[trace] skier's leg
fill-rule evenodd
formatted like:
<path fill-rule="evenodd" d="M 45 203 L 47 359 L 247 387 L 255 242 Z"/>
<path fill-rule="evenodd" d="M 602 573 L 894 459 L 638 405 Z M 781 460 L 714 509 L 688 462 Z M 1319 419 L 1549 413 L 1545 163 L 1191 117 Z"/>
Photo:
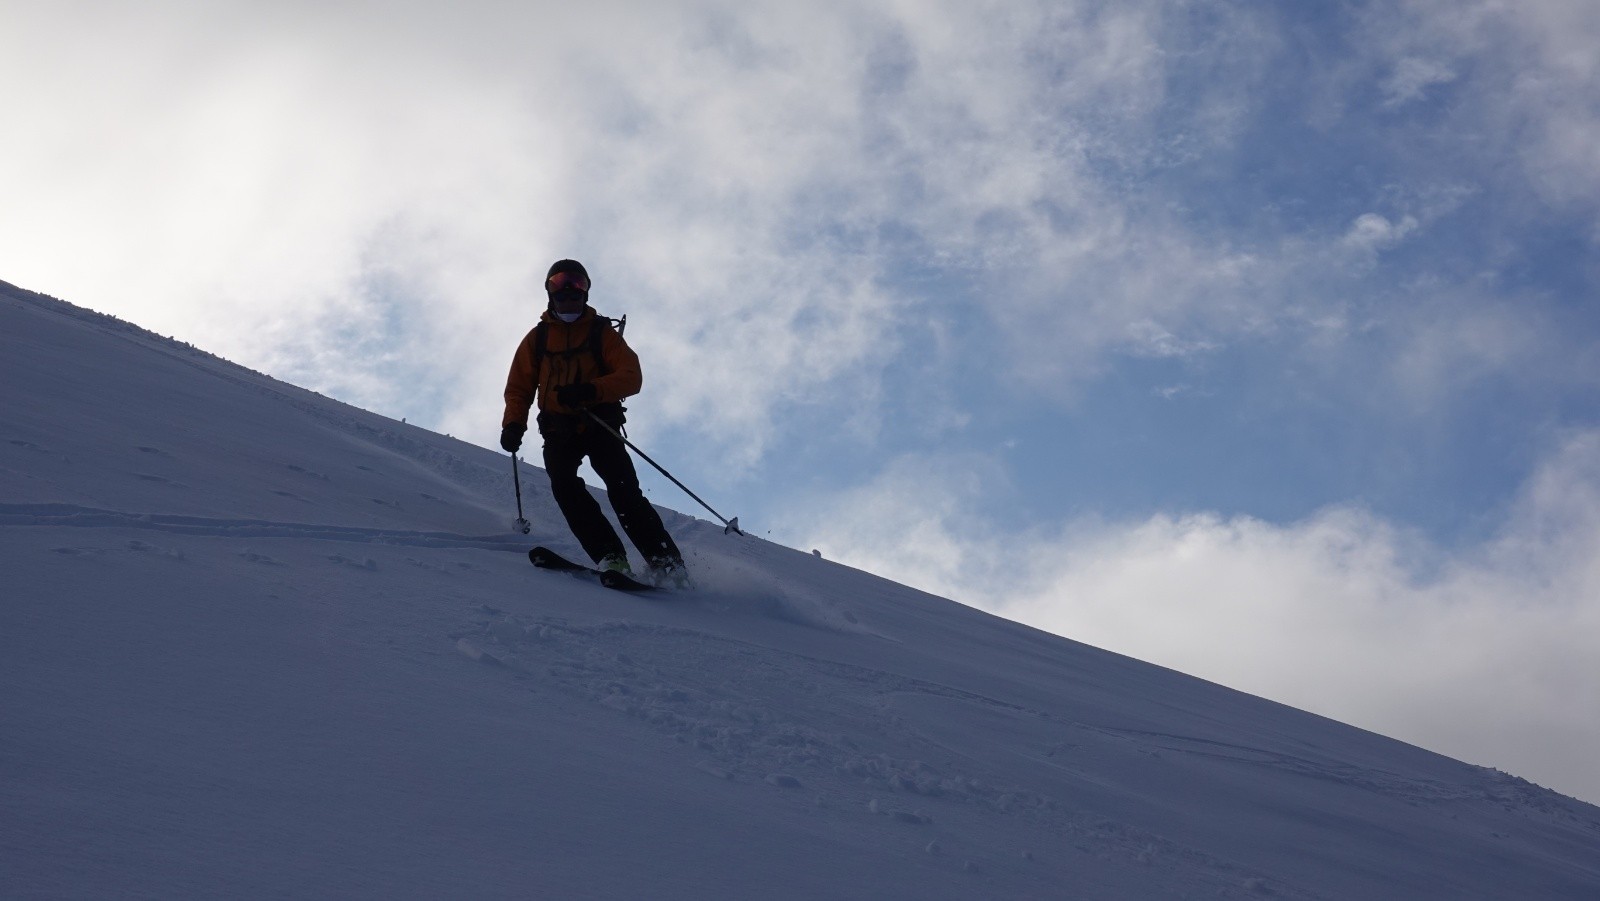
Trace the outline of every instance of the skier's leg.
<path fill-rule="evenodd" d="M 570 528 L 589 557 L 596 563 L 613 554 L 625 554 L 624 546 L 577 472 L 584 454 L 581 440 L 576 433 L 540 421 L 541 432 L 544 436 L 543 461 L 550 480 L 552 493 Z"/>
<path fill-rule="evenodd" d="M 624 531 L 649 564 L 657 567 L 682 565 L 681 553 L 656 512 L 642 493 L 636 470 L 624 444 L 612 435 L 595 428 L 588 431 L 586 443 L 591 465 L 606 485 L 610 502 Z"/>

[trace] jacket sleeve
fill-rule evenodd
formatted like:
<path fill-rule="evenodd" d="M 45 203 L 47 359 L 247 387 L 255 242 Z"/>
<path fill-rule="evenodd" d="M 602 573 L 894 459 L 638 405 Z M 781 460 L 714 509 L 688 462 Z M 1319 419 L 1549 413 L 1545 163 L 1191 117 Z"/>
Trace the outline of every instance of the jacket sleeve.
<path fill-rule="evenodd" d="M 606 329 L 601 348 L 609 373 L 594 380 L 599 402 L 616 402 L 639 393 L 642 386 L 642 373 L 638 356 L 627 344 L 621 335 L 613 329 Z"/>
<path fill-rule="evenodd" d="M 504 391 L 505 409 L 502 420 L 502 427 L 514 423 L 527 425 L 529 411 L 535 399 L 538 373 L 534 372 L 533 333 L 529 332 L 519 345 L 513 359 Z"/>

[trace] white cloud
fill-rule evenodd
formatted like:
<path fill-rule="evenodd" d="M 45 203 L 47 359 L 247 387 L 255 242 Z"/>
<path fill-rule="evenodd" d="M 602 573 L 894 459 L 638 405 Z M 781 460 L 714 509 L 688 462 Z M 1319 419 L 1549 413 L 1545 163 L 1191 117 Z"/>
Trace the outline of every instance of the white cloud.
<path fill-rule="evenodd" d="M 979 492 L 971 459 L 921 459 L 891 468 L 886 476 L 823 508 L 832 511 L 868 511 L 859 517 L 813 520 L 796 530 L 832 558 L 1067 636 L 1353 723 L 1479 764 L 1493 765 L 1590 800 L 1600 797 L 1591 762 L 1600 750 L 1600 725 L 1587 712 L 1600 708 L 1600 665 L 1590 646 L 1600 627 L 1600 431 L 1571 434 L 1530 478 L 1498 535 L 1479 546 L 1450 550 L 1358 508 L 1332 508 L 1299 523 L 1275 524 L 1243 516 L 1161 514 L 1137 523 L 1077 522 L 1047 533 L 1017 532 L 971 517 Z"/>
<path fill-rule="evenodd" d="M 8 208 L 29 211 L 0 221 L 6 278 L 173 333 L 230 357 L 489 443 L 509 344 L 537 311 L 542 270 L 556 256 L 584 257 L 597 277 L 596 305 L 629 316 L 648 363 L 646 416 L 694 428 L 734 465 L 758 462 L 793 409 L 843 394 L 872 401 L 887 367 L 933 353 L 984 353 L 1041 400 L 1069 398 L 1123 355 L 1177 359 L 1214 354 L 1238 340 L 1355 318 L 1343 293 L 1377 253 L 1420 238 L 1478 173 L 1452 172 L 1439 187 L 1401 186 L 1408 201 L 1359 217 L 1346 234 L 1200 227 L 1184 209 L 1209 193 L 1155 177 L 1239 149 L 1289 47 L 1271 16 L 1227 9 L 1205 30 L 1165 4 L 1048 3 L 994 9 L 965 2 L 740 6 L 712 1 L 663 5 L 387 5 L 378 30 L 370 7 L 278 3 L 13 5 L 0 14 L 0 88 L 14 139 L 0 146 L 0 177 Z M 1470 130 L 1526 137 L 1516 157 L 1552 197 L 1596 192 L 1593 17 L 1547 1 L 1510 17 L 1491 4 L 1408 4 L 1401 12 L 1368 14 L 1367 84 L 1411 105 L 1439 84 L 1462 91 Z M 913 352 L 896 344 L 902 321 L 934 316 L 990 343 L 975 351 L 960 339 Z M 896 284 L 905 268 L 932 270 L 937 280 Z M 1528 74 L 1493 81 L 1476 71 Z"/>
<path fill-rule="evenodd" d="M 5 189 L 28 214 L 6 218 L 0 233 L 13 280 L 122 315 L 246 363 L 326 386 L 355 386 L 354 399 L 403 416 L 405 385 L 367 391 L 392 377 L 403 355 L 425 379 L 454 377 L 441 368 L 471 365 L 470 345 L 508 319 L 535 266 L 518 247 L 547 245 L 560 229 L 563 189 L 552 177 L 566 151 L 531 139 L 538 122 L 519 109 L 517 98 L 417 46 L 374 46 L 368 24 L 290 9 L 279 18 L 260 6 L 216 4 L 204 14 L 109 4 L 75 16 L 76 5 L 63 4 L 56 20 L 12 31 L 31 52 L 5 55 L 6 105 L 29 140 L 6 142 L 4 171 L 18 178 Z M 384 274 L 407 288 L 401 296 L 372 291 L 371 282 Z M 429 37 L 401 30 L 411 41 Z"/>
<path fill-rule="evenodd" d="M 631 315 L 649 361 L 650 414 L 695 426 L 740 464 L 759 459 L 784 408 L 873 380 L 895 353 L 896 322 L 929 300 L 887 287 L 882 277 L 905 257 L 1019 296 L 1020 309 L 1049 308 L 1063 284 L 1091 288 L 1074 308 L 1086 369 L 1102 349 L 1129 343 L 1130 324 L 1149 320 L 1192 347 L 1206 342 L 1183 314 L 1205 298 L 1163 280 L 1214 277 L 1212 248 L 1169 225 L 1130 221 L 1122 201 L 1103 186 L 1094 166 L 1148 167 L 1226 134 L 1235 105 L 1220 86 L 1177 136 L 1155 125 L 1167 91 L 1159 5 L 1042 4 L 993 13 L 966 3 L 739 7 L 709 1 L 648 8 L 598 6 L 587 10 L 397 7 L 373 30 L 368 9 L 253 3 L 115 9 L 115 4 L 8 15 L 0 84 L 22 86 L 37 68 L 66 74 L 42 90 L 6 91 L 8 116 L 31 140 L 0 149 L 0 171 L 25 174 L 6 189 L 30 215 L 0 225 L 12 280 L 123 315 L 253 365 L 355 394 L 348 399 L 489 441 L 504 364 L 486 345 L 532 323 L 543 266 L 559 255 L 583 257 L 597 276 L 596 304 Z M 399 377 L 436 386 L 434 410 L 405 409 L 417 391 L 384 389 Z M 1142 283 L 1092 299 L 1128 266 L 1149 273 Z M 1262 39 L 1243 27 L 1228 29 L 1233 52 Z M 389 329 L 383 352 L 361 336 Z"/>
<path fill-rule="evenodd" d="M 1473 159 L 1476 178 L 1519 191 L 1521 185 L 1505 185 L 1507 173 L 1517 173 L 1545 206 L 1572 212 L 1600 223 L 1600 172 L 1595 149 L 1600 146 L 1600 109 L 1593 101 L 1600 92 L 1600 6 L 1568 0 L 1530 0 L 1513 4 L 1492 0 L 1419 0 L 1404 4 L 1377 5 L 1365 10 L 1364 66 L 1388 74 L 1382 86 L 1390 106 L 1406 106 L 1424 97 L 1429 87 L 1449 83 L 1452 97 L 1441 113 L 1439 141 L 1418 144 L 1424 156 L 1418 163 L 1431 169 Z"/>
<path fill-rule="evenodd" d="M 1455 80 L 1456 75 L 1451 68 L 1435 61 L 1416 57 L 1405 57 L 1395 62 L 1391 76 L 1382 85 L 1386 106 L 1395 107 L 1424 98 L 1429 88 Z"/>
<path fill-rule="evenodd" d="M 1418 219 L 1410 215 L 1404 216 L 1396 223 L 1379 214 L 1367 212 L 1356 219 L 1342 240 L 1345 246 L 1361 252 L 1375 252 L 1398 244 L 1419 227 Z"/>
<path fill-rule="evenodd" d="M 1475 387 L 1486 379 L 1533 375 L 1539 370 L 1577 369 L 1576 361 L 1562 359 L 1560 349 L 1565 342 L 1535 316 L 1516 312 L 1474 297 L 1466 287 L 1455 296 L 1419 298 L 1419 306 L 1441 305 L 1444 309 L 1396 316 L 1396 329 L 1401 339 L 1393 358 L 1389 383 L 1396 390 L 1390 401 L 1406 401 L 1414 410 L 1449 410 L 1448 397 Z M 1563 381 L 1582 376 L 1576 371 L 1555 376 Z"/>

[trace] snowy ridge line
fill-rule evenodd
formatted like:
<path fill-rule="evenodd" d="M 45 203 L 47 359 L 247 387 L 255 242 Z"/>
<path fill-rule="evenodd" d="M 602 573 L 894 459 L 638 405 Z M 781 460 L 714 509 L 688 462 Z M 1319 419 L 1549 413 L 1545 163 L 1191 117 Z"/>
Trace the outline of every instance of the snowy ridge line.
<path fill-rule="evenodd" d="M 1478 777 L 1476 781 L 1449 782 L 1390 771 L 1381 768 L 1322 760 L 1248 745 L 1184 735 L 1096 725 L 1084 727 L 1110 737 L 1119 738 L 1145 748 L 1290 773 L 1310 779 L 1321 780 L 1415 804 L 1447 804 L 1453 802 L 1483 801 L 1542 813 L 1600 834 L 1600 822 L 1582 816 L 1562 801 L 1570 799 L 1493 768 L 1468 764 Z"/>
<path fill-rule="evenodd" d="M 465 536 L 453 533 L 409 531 L 359 527 L 278 522 L 262 520 L 225 519 L 167 514 L 130 513 L 63 504 L 0 504 L 0 526 L 60 526 L 94 528 L 140 528 L 179 534 L 252 538 L 298 538 L 419 547 L 464 547 L 502 551 L 522 552 L 525 540 L 517 536 Z"/>
<path fill-rule="evenodd" d="M 306 414 L 338 430 L 398 454 L 455 483 L 488 494 L 500 495 L 510 491 L 511 479 L 495 469 L 401 433 L 410 429 L 434 435 L 421 427 L 397 421 L 256 370 L 111 315 L 89 310 L 51 296 L 30 292 L 0 280 L 0 291 L 22 304 L 94 327 L 103 333 L 150 350 L 207 375 L 262 395 Z M 485 450 L 445 435 L 436 437 L 459 443 L 464 454 Z"/>
<path fill-rule="evenodd" d="M 162 335 L 119 317 L 81 307 L 48 295 L 31 292 L 0 281 L 0 286 L 9 287 L 11 297 L 44 311 L 91 326 L 104 334 L 133 343 L 212 376 L 237 385 L 254 389 L 288 402 L 307 412 L 317 413 L 301 400 L 290 396 L 289 391 L 301 391 L 346 406 L 340 402 L 280 380 L 168 336 Z"/>

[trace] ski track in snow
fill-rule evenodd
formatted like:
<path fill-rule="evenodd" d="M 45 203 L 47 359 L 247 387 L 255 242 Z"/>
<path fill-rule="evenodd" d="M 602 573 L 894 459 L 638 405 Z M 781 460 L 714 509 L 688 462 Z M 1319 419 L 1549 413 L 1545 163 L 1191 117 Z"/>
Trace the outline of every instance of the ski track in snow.
<path fill-rule="evenodd" d="M 886 828 L 925 830 L 929 855 L 967 845 L 936 829 L 955 810 L 968 818 L 1026 818 L 1045 845 L 1155 870 L 1179 885 L 1210 884 L 1221 897 L 1241 887 L 1280 898 L 1318 898 L 1272 878 L 1128 825 L 1078 812 L 1069 804 L 973 770 L 932 765 L 917 755 L 949 753 L 908 728 L 892 711 L 894 698 L 909 694 L 961 700 L 1048 720 L 1043 714 L 950 687 L 875 670 L 794 655 L 691 629 L 622 621 L 577 626 L 556 617 L 528 621 L 485 606 L 473 628 L 456 634 L 456 650 L 467 658 L 568 693 L 641 722 L 693 749 L 700 757 L 695 769 L 708 776 L 773 791 L 784 801 L 842 815 L 875 818 Z M 1042 852 L 1025 848 L 1012 860 L 964 860 L 963 870 L 992 874 L 997 867 L 1026 866 Z M 722 663 L 717 673 L 706 673 L 699 663 L 709 657 Z"/>
<path fill-rule="evenodd" d="M 1488 769 L 1482 786 L 1471 788 L 1182 735 L 1115 729 L 1075 722 L 956 688 L 863 667 L 800 656 L 696 630 L 624 621 L 577 625 L 555 617 L 528 620 L 485 606 L 474 626 L 451 636 L 463 656 L 616 711 L 671 737 L 700 755 L 696 768 L 711 777 L 772 789 L 821 809 L 878 818 L 888 827 L 932 830 L 955 810 L 974 818 L 1024 818 L 1049 846 L 1164 872 L 1181 885 L 1209 884 L 1222 896 L 1246 886 L 1245 894 L 1292 898 L 1325 897 L 1134 826 L 1082 812 L 1068 798 L 1050 796 L 1010 783 L 922 734 L 895 711 L 905 697 L 971 704 L 1037 722 L 1044 731 L 1073 737 L 1020 751 L 1044 759 L 1095 744 L 1134 744 L 1142 755 L 1172 753 L 1227 761 L 1360 789 L 1418 806 L 1478 802 L 1539 812 L 1582 825 L 1563 806 L 1549 804 L 1544 789 Z M 966 862 L 977 871 L 1035 859 L 1040 852 L 1030 847 L 1015 861 Z M 930 838 L 929 854 L 959 843 Z M 722 662 L 716 673 L 701 668 L 707 658 Z"/>
<path fill-rule="evenodd" d="M 0 504 L 0 526 L 20 525 L 98 528 L 118 527 L 150 530 L 175 534 L 227 538 L 296 538 L 428 548 L 474 548 L 487 550 L 525 552 L 525 540 L 504 536 L 465 536 L 448 533 L 203 517 L 167 514 L 129 513 L 61 504 Z"/>

